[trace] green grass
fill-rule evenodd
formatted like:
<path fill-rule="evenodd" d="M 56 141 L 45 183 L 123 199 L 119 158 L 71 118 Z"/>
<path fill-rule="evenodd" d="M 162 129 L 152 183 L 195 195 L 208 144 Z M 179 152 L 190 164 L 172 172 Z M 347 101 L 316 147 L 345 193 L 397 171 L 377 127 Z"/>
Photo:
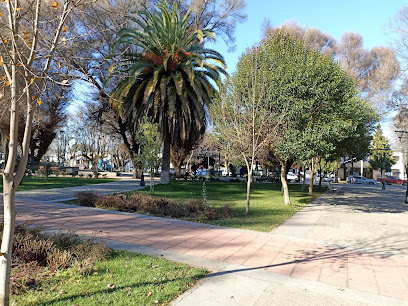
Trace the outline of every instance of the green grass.
<path fill-rule="evenodd" d="M 83 178 L 75 177 L 77 178 L 69 177 L 49 177 L 46 183 L 44 177 L 36 177 L 32 176 L 30 177 L 24 177 L 21 184 L 18 188 L 18 191 L 27 191 L 43 189 L 61 188 L 95 184 L 106 183 L 110 182 L 117 181 L 117 179 L 104 178 L 96 179 Z M 3 191 L 2 180 L 0 180 L 0 187 L 1 193 Z"/>
<path fill-rule="evenodd" d="M 66 271 L 58 272 L 55 276 L 44 280 L 39 290 L 30 290 L 26 294 L 12 297 L 12 302 L 21 305 L 144 305 L 167 304 L 191 286 L 209 272 L 202 268 L 193 268 L 189 266 L 162 259 L 124 251 L 116 251 L 111 259 L 96 264 L 97 272 L 85 277 L 78 273 L 75 268 L 71 268 Z"/>
<path fill-rule="evenodd" d="M 326 189 L 319 190 L 315 188 L 313 197 L 308 196 L 308 185 L 303 192 L 301 186 L 297 184 L 289 185 L 292 205 L 288 206 L 284 204 L 280 186 L 270 183 L 253 183 L 251 189 L 250 215 L 245 217 L 246 195 L 246 183 L 230 182 L 205 182 L 207 191 L 208 204 L 212 206 L 220 206 L 224 204 L 234 204 L 234 216 L 229 219 L 209 221 L 207 223 L 223 226 L 268 232 L 272 230 L 323 193 Z M 182 202 L 192 198 L 202 197 L 203 182 L 191 181 L 172 181 L 167 185 L 159 185 L 155 186 L 155 196 L 175 199 Z M 140 191 L 148 193 L 149 189 L 147 188 Z"/>

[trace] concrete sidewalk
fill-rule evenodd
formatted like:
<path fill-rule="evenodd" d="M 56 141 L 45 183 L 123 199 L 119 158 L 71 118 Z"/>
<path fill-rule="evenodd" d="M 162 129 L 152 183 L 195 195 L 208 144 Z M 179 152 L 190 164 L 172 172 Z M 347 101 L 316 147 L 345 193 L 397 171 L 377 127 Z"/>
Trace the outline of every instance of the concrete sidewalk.
<path fill-rule="evenodd" d="M 397 188 L 389 188 L 384 192 L 375 187 L 367 188 L 344 186 L 334 195 L 327 193 L 271 233 L 262 233 L 253 231 L 224 228 L 203 224 L 67 205 L 49 202 L 37 202 L 17 201 L 18 221 L 28 220 L 51 229 L 72 230 L 85 235 L 94 235 L 108 240 L 111 246 L 150 254 L 209 268 L 214 271 L 197 286 L 180 297 L 175 303 L 182 305 L 197 303 L 204 305 L 265 305 L 269 304 L 300 305 L 408 305 L 408 282 L 407 233 L 408 213 L 400 198 L 404 190 Z"/>
<path fill-rule="evenodd" d="M 149 178 L 145 179 L 146 186 L 140 186 L 140 179 L 134 179 L 127 177 L 125 178 L 121 178 L 117 181 L 113 182 L 89 185 L 80 186 L 74 187 L 60 188 L 39 190 L 25 191 L 20 191 L 16 192 L 16 198 L 24 200 L 32 201 L 51 202 L 61 202 L 70 200 L 75 199 L 75 195 L 80 192 L 88 191 L 93 192 L 100 194 L 109 194 L 118 193 L 137 190 L 144 188 L 149 185 Z"/>

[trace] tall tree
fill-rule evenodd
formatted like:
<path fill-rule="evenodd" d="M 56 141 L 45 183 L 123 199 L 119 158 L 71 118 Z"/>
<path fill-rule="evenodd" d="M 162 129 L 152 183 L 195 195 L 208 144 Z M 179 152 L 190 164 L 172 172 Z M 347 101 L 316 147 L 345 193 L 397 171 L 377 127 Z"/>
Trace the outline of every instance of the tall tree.
<path fill-rule="evenodd" d="M 32 127 L 35 105 L 40 103 L 42 93 L 44 89 L 44 80 L 49 77 L 48 73 L 55 56 L 65 30 L 65 22 L 72 10 L 84 1 L 79 0 L 75 1 L 56 1 L 49 3 L 40 0 L 28 1 L 2 1 L 0 5 L 1 12 L 5 12 L 0 18 L 0 57 L 1 71 L 4 76 L 10 101 L 10 138 L 7 163 L 3 175 L 4 226 L 1 246 L 0 269 L 0 304 L 9 305 L 9 283 L 12 248 L 16 215 L 14 197 L 25 171 L 29 152 L 29 145 Z M 16 171 L 18 143 L 18 120 L 20 111 L 25 112 L 25 121 L 20 162 Z"/>
<path fill-rule="evenodd" d="M 383 178 L 383 171 L 391 171 L 392 166 L 396 163 L 395 159 L 393 156 L 393 152 L 391 149 L 389 141 L 384 135 L 380 124 L 378 124 L 374 135 L 372 141 L 371 148 L 371 153 L 369 161 L 370 167 L 374 170 L 381 170 L 381 178 Z"/>
<path fill-rule="evenodd" d="M 272 98 L 270 94 L 271 89 L 264 74 L 262 68 L 266 68 L 258 48 L 253 48 L 241 57 L 236 74 L 232 78 L 227 80 L 221 95 L 221 98 L 216 100 L 213 107 L 211 107 L 211 117 L 214 123 L 215 129 L 215 133 L 218 137 L 219 142 L 226 150 L 230 150 L 244 159 L 248 171 L 247 190 L 246 215 L 250 214 L 250 194 L 252 178 L 252 172 L 257 156 L 262 149 L 270 144 L 275 138 L 275 128 L 279 123 L 285 114 L 272 111 L 268 103 Z"/>
<path fill-rule="evenodd" d="M 167 0 L 170 6 L 175 2 L 181 15 L 184 16 L 189 10 L 193 11 L 187 27 L 189 32 L 191 33 L 196 30 L 204 28 L 208 29 L 216 33 L 228 44 L 232 50 L 235 46 L 235 37 L 234 35 L 237 24 L 243 22 L 247 17 L 244 11 L 246 6 L 245 0 L 208 0 L 204 1 L 200 0 Z M 160 0 L 153 0 L 152 3 L 156 4 L 160 2 Z"/>
<path fill-rule="evenodd" d="M 81 78 L 82 84 L 94 91 L 96 100 L 100 101 L 101 115 L 112 112 L 112 110 L 107 102 L 110 94 L 116 84 L 107 82 L 107 63 L 106 58 L 111 51 L 110 47 L 117 38 L 116 33 L 120 28 L 128 26 L 131 21 L 124 16 L 136 16 L 145 0 L 99 0 L 94 3 L 86 6 L 82 12 L 73 15 L 69 21 L 73 26 L 68 27 L 68 32 L 73 32 L 76 39 L 66 41 L 66 50 L 61 54 L 69 63 L 69 67 L 77 72 L 75 76 Z M 186 32 L 191 33 L 200 28 L 208 27 L 225 40 L 233 48 L 235 28 L 237 24 L 243 21 L 246 17 L 244 13 L 245 5 L 243 0 L 183 1 L 176 0 L 179 12 L 183 17 L 191 6 L 192 8 L 191 15 Z M 126 118 L 109 115 L 112 130 L 117 132 L 122 138 L 131 159 L 136 161 L 139 150 L 139 146 L 136 141 L 137 137 L 133 128 Z M 176 144 L 177 149 L 181 147 L 188 153 L 187 148 L 193 144 L 191 137 L 188 143 Z M 147 1 L 150 9 L 155 9 L 158 0 Z M 136 177 L 136 166 L 133 177 Z M 166 1 L 171 5 L 174 1 Z M 184 159 L 179 161 L 182 163 Z"/>
<path fill-rule="evenodd" d="M 311 161 L 315 165 L 318 158 L 328 158 L 329 153 L 335 149 L 336 142 L 355 132 L 356 125 L 354 113 L 356 108 L 360 107 L 365 104 L 358 96 L 358 92 L 353 81 L 339 66 L 332 58 L 324 55 L 307 46 L 305 42 L 297 39 L 283 29 L 267 36 L 262 43 L 263 53 L 260 57 L 265 64 L 259 68 L 259 73 L 266 76 L 267 84 L 273 89 L 269 102 L 273 111 L 285 112 L 286 116 L 279 125 L 276 139 L 271 144 L 271 149 L 281 165 L 281 178 L 284 189 L 285 204 L 291 204 L 286 180 L 286 175 L 288 162 L 296 160 Z M 312 195 L 314 166 L 312 167 L 309 193 Z"/>
<path fill-rule="evenodd" d="M 395 86 L 400 74 L 400 64 L 393 49 L 385 47 L 375 47 L 370 50 L 363 47 L 363 37 L 359 34 L 351 32 L 343 34 L 339 43 L 331 36 L 315 28 L 305 28 L 295 22 L 291 22 L 279 27 L 273 27 L 266 25 L 264 29 L 264 33 L 273 33 L 278 30 L 282 30 L 303 41 L 310 47 L 319 52 L 325 55 L 331 56 L 340 63 L 342 69 L 355 79 L 362 97 L 372 105 L 380 109 L 384 109 L 392 100 L 392 96 L 395 90 Z"/>
<path fill-rule="evenodd" d="M 175 3 L 170 11 L 165 1 L 163 0 L 151 14 L 146 8 L 140 12 L 140 18 L 130 18 L 142 29 L 124 28 L 118 33 L 119 39 L 116 45 L 127 45 L 140 48 L 140 52 L 124 54 L 119 63 L 112 66 L 112 75 L 122 79 L 112 96 L 111 103 L 120 116 L 133 123 L 133 129 L 137 130 L 141 119 L 147 116 L 159 124 L 163 142 L 163 153 L 161 183 L 169 183 L 170 145 L 185 142 L 192 130 L 200 130 L 206 119 L 206 107 L 211 104 L 214 97 L 217 93 L 216 86 L 220 86 L 220 72 L 225 74 L 223 57 L 214 50 L 206 49 L 201 44 L 206 37 L 213 37 L 214 33 L 205 29 L 196 31 L 192 34 L 188 34 L 187 29 L 190 13 L 181 18 L 177 12 L 177 7 Z"/>

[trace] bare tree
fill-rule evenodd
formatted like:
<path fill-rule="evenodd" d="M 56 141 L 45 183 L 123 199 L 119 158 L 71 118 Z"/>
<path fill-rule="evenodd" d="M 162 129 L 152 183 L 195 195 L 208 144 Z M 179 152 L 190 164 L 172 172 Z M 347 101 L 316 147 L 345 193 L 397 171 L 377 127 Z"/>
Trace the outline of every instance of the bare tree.
<path fill-rule="evenodd" d="M 371 104 L 380 108 L 386 106 L 391 102 L 393 93 L 395 89 L 395 83 L 399 76 L 400 70 L 400 66 L 395 54 L 391 48 L 382 47 L 378 47 L 368 50 L 363 47 L 363 37 L 356 33 L 345 33 L 341 39 L 337 46 L 336 55 L 343 70 L 356 79 L 363 98 Z"/>
<path fill-rule="evenodd" d="M 221 94 L 221 98 L 215 102 L 214 106 L 211 110 L 211 117 L 214 123 L 215 129 L 215 133 L 218 137 L 219 143 L 227 149 L 233 151 L 244 159 L 248 170 L 246 216 L 250 211 L 250 193 L 251 187 L 253 166 L 257 157 L 261 150 L 270 144 L 276 136 L 275 124 L 279 123 L 279 117 L 285 115 L 273 112 L 268 102 L 271 99 L 270 92 L 265 76 L 259 73 L 258 49 L 254 48 L 243 56 L 239 64 L 238 73 L 226 82 L 224 90 Z"/>
<path fill-rule="evenodd" d="M 49 3 L 40 0 L 28 1 L 13 0 L 15 1 L 2 1 L 0 5 L 1 10 L 7 12 L 0 19 L 0 53 L 1 75 L 5 76 L 4 80 L 10 101 L 10 137 L 7 163 L 3 175 L 4 226 L 1 247 L 0 270 L 0 304 L 9 305 L 9 283 L 12 249 L 16 215 L 14 197 L 25 171 L 29 152 L 29 148 L 35 105 L 41 103 L 41 97 L 44 90 L 44 80 L 48 79 L 50 68 L 64 35 L 65 21 L 74 8 L 78 6 L 84 1 L 78 0 L 56 1 Z M 25 120 L 20 163 L 15 172 L 15 167 L 17 162 L 19 122 L 20 112 L 24 112 Z"/>

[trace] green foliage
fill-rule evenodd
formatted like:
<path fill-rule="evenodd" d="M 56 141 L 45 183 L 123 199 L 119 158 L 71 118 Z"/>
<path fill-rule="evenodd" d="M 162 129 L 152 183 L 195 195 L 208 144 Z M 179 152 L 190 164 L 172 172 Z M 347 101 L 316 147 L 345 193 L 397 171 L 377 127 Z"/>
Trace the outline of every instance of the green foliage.
<path fill-rule="evenodd" d="M 391 171 L 392 166 L 396 163 L 395 159 L 393 156 L 393 151 L 391 150 L 389 141 L 384 135 L 380 124 L 378 124 L 377 129 L 373 137 L 371 145 L 371 153 L 369 161 L 371 169 L 378 170 L 383 171 L 383 170 L 387 171 Z"/>
<path fill-rule="evenodd" d="M 140 146 L 140 152 L 137 157 L 137 161 L 142 167 L 142 169 L 146 168 L 150 171 L 154 171 L 154 169 L 158 169 L 160 165 L 160 158 L 158 157 L 160 153 L 161 143 L 161 136 L 158 127 L 158 125 L 152 122 L 145 118 L 137 131 L 135 140 L 136 139 Z"/>
<path fill-rule="evenodd" d="M 158 123 L 165 142 L 171 141 L 172 145 L 182 144 L 192 137 L 197 138 L 205 131 L 206 113 L 206 105 L 212 104 L 212 99 L 217 93 L 216 85 L 220 86 L 220 73 L 226 74 L 223 57 L 217 52 L 203 47 L 203 39 L 215 37 L 213 32 L 207 29 L 197 30 L 192 33 L 186 30 L 192 12 L 188 12 L 182 19 L 178 14 L 175 2 L 170 10 L 166 1 L 162 0 L 154 10 L 150 12 L 146 7 L 137 16 L 129 19 L 138 25 L 134 28 L 124 28 L 119 31 L 117 44 L 141 51 L 125 54 L 118 63 L 109 68 L 111 77 L 118 77 L 122 79 L 114 91 L 110 101 L 114 110 L 129 122 L 132 128 L 136 131 L 144 117 L 148 116 Z"/>
<path fill-rule="evenodd" d="M 309 160 L 315 157 L 329 158 L 331 153 L 335 151 L 342 140 L 355 136 L 359 136 L 363 129 L 357 130 L 360 122 L 361 109 L 369 113 L 373 112 L 359 96 L 355 83 L 340 67 L 332 58 L 323 55 L 311 49 L 303 42 L 282 31 L 277 31 L 269 36 L 258 46 L 253 48 L 243 55 L 238 66 L 237 74 L 241 80 L 242 84 L 245 84 L 244 76 L 248 74 L 249 64 L 256 56 L 258 64 L 259 76 L 266 77 L 270 98 L 268 102 L 270 106 L 270 111 L 283 115 L 278 122 L 278 137 L 272 144 L 274 153 L 280 160 L 288 160 L 292 159 Z M 261 90 L 255 86 L 241 86 L 243 95 L 250 95 L 253 90 L 257 91 Z"/>

